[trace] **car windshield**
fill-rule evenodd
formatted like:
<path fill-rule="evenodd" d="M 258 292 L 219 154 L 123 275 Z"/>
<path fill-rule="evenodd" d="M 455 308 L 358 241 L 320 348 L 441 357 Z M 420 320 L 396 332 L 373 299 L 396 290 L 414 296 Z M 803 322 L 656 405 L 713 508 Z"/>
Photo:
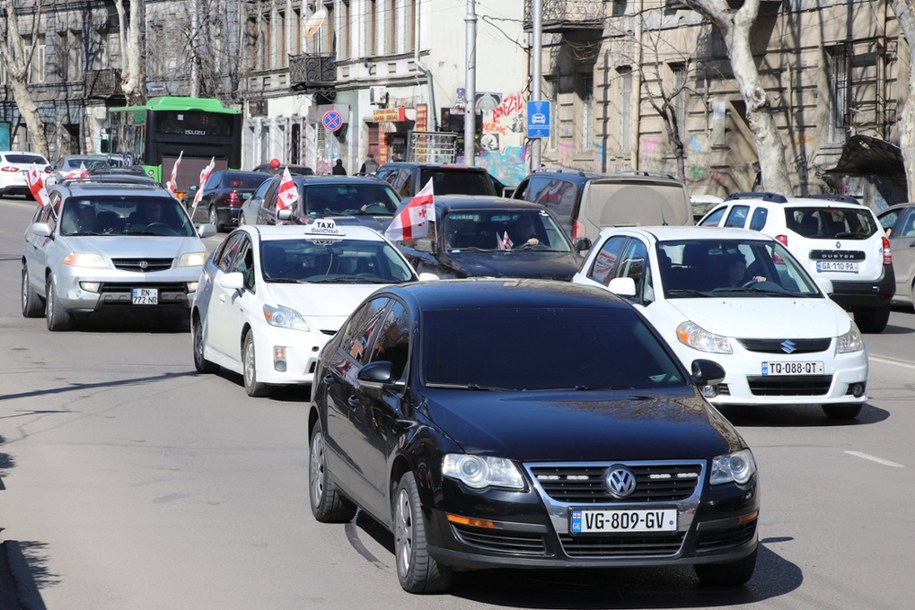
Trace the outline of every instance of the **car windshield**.
<path fill-rule="evenodd" d="M 630 308 L 599 309 L 591 308 L 492 307 L 488 308 L 433 310 L 424 312 L 422 320 L 423 379 L 426 386 L 503 390 L 591 389 L 648 389 L 682 387 L 686 382 L 679 368 L 666 349 L 640 317 Z M 508 358 L 512 366 L 504 366 Z"/>
<path fill-rule="evenodd" d="M 816 297 L 820 295 L 819 289 L 811 277 L 786 249 L 779 242 L 764 240 L 714 239 L 662 241 L 658 243 L 657 250 L 662 288 L 667 299 L 682 298 L 715 297 L 725 294 L 731 296 Z"/>
<path fill-rule="evenodd" d="M 497 193 L 491 177 L 484 171 L 476 171 L 455 167 L 453 168 L 423 168 L 420 173 L 420 185 L 424 186 L 431 179 L 433 183 L 433 190 L 436 195 L 458 194 L 473 195 L 502 195 Z"/>
<path fill-rule="evenodd" d="M 242 173 L 237 172 L 224 174 L 223 186 L 230 188 L 237 188 L 253 190 L 260 186 L 264 181 L 270 177 L 269 175 L 260 173 Z"/>
<path fill-rule="evenodd" d="M 867 239 L 876 232 L 877 226 L 870 212 L 865 208 L 823 207 L 793 207 L 786 209 L 786 223 L 788 229 L 807 238 L 844 239 Z"/>
<path fill-rule="evenodd" d="M 196 233 L 185 212 L 178 201 L 171 197 L 148 197 L 138 198 L 130 193 L 123 195 L 93 196 L 72 196 L 65 201 L 61 213 L 61 235 L 149 235 L 190 237 Z"/>
<path fill-rule="evenodd" d="M 376 283 L 381 284 L 400 283 L 414 280 L 416 275 L 394 248 L 384 241 L 345 239 L 278 239 L 261 242 L 261 256 L 264 281 L 278 283 L 338 283 L 357 284 Z"/>
<path fill-rule="evenodd" d="M 532 250 L 562 252 L 571 252 L 572 246 L 549 214 L 536 210 L 459 210 L 449 212 L 442 221 L 442 234 L 445 240 L 445 247 L 451 251 L 470 250 L 498 250 L 515 251 Z"/>
<path fill-rule="evenodd" d="M 333 215 L 357 215 L 392 216 L 398 207 L 399 202 L 393 189 L 385 183 L 367 182 L 363 184 L 350 183 L 322 184 L 306 184 L 300 191 L 304 205 L 304 210 L 307 215 L 314 217 Z"/>

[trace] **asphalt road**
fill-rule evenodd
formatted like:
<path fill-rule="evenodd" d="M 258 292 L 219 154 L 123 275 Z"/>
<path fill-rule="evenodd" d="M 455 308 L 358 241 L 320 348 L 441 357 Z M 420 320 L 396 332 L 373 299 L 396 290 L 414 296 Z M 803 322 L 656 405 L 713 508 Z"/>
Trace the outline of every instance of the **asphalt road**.
<path fill-rule="evenodd" d="M 23 319 L 18 308 L 21 238 L 34 203 L 0 199 L 0 476 L 7 489 L 0 493 L 0 535 L 6 552 L 0 560 L 0 608 L 107 609 L 215 608 L 221 609 L 280 608 L 733 608 L 755 606 L 794 608 L 906 608 L 915 594 L 911 572 L 915 562 L 915 450 L 911 441 L 915 425 L 915 311 L 894 310 L 886 333 L 866 336 L 871 362 L 868 403 L 857 421 L 839 424 L 810 408 L 732 409 L 726 412 L 754 450 L 762 478 L 761 548 L 756 574 L 744 589 L 719 591 L 701 588 L 689 569 L 592 571 L 588 572 L 496 571 L 462 574 L 449 595 L 412 596 L 399 589 L 394 566 L 391 536 L 364 517 L 344 526 L 317 524 L 308 511 L 305 393 L 294 388 L 267 399 L 247 399 L 238 376 L 226 373 L 204 376 L 194 374 L 187 330 L 114 319 L 69 333 L 48 333 L 43 319 Z M 12 574 L 1 568 L 13 556 Z"/>

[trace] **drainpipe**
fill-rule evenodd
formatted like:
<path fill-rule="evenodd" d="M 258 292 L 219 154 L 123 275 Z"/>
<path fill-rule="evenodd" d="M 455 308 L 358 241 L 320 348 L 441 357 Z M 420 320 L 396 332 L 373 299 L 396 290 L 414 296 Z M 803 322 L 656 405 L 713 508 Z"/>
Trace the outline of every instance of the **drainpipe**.
<path fill-rule="evenodd" d="M 465 17 L 465 41 L 466 49 L 465 96 L 464 135 L 464 164 L 470 166 L 475 166 L 475 144 L 474 140 L 475 130 L 476 63 L 476 25 L 477 19 L 475 11 L 474 0 L 467 0 L 467 13 Z"/>
<path fill-rule="evenodd" d="M 434 82 L 432 71 L 424 66 L 420 61 L 419 56 L 420 43 L 421 39 L 420 22 L 420 17 L 422 9 L 422 2 L 418 3 L 416 12 L 414 16 L 414 26 L 415 30 L 414 41 L 414 63 L 426 79 L 428 89 L 429 109 L 427 116 L 431 117 L 431 131 L 438 131 L 437 110 L 435 103 Z"/>

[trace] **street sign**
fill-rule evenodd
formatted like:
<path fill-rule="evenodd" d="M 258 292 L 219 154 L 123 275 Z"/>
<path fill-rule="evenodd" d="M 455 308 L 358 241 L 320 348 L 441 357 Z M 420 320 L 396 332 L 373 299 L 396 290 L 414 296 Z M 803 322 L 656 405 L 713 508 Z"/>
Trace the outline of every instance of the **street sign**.
<path fill-rule="evenodd" d="M 527 136 L 530 139 L 545 138 L 550 138 L 551 122 L 551 103 L 547 100 L 527 101 Z"/>
<path fill-rule="evenodd" d="M 328 131 L 335 132 L 339 130 L 342 127 L 343 121 L 341 114 L 333 110 L 325 112 L 322 118 L 322 124 Z"/>

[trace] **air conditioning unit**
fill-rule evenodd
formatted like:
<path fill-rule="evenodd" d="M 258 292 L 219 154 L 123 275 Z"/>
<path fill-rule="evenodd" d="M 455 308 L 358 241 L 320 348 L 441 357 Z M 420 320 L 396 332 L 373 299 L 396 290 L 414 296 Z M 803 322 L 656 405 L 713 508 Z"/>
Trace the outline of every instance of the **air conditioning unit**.
<path fill-rule="evenodd" d="M 385 86 L 369 86 L 369 100 L 371 104 L 378 105 L 383 105 L 387 104 L 388 96 Z"/>

